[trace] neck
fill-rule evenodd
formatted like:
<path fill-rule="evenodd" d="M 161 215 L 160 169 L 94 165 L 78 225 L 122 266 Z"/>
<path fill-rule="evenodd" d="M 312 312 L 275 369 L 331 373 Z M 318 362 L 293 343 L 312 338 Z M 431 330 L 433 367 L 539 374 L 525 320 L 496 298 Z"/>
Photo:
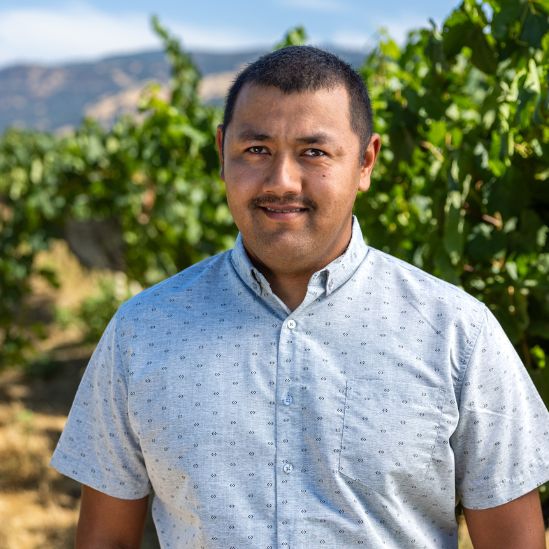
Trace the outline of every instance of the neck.
<path fill-rule="evenodd" d="M 309 280 L 313 273 L 295 274 L 276 274 L 272 272 L 267 272 L 264 267 L 261 270 L 267 279 L 273 292 L 282 300 L 291 311 L 295 310 L 302 302 L 305 297 Z"/>
<path fill-rule="evenodd" d="M 279 297 L 291 311 L 295 310 L 302 302 L 306 294 L 308 285 L 310 278 L 317 269 L 305 269 L 301 271 L 287 271 L 283 269 L 274 270 L 267 265 L 254 255 L 250 251 L 246 250 L 249 258 L 256 268 L 260 270 L 267 280 L 273 293 Z"/>
<path fill-rule="evenodd" d="M 352 225 L 345 242 L 345 246 L 338 246 L 335 252 L 326 255 L 315 264 L 301 265 L 301 268 L 296 269 L 298 261 L 293 260 L 278 262 L 269 266 L 267 262 L 262 261 L 245 246 L 247 254 L 251 261 L 262 273 L 269 283 L 273 293 L 279 297 L 291 311 L 295 310 L 303 301 L 307 292 L 308 283 L 313 274 L 323 268 L 336 258 L 343 254 L 348 246 L 352 236 Z"/>

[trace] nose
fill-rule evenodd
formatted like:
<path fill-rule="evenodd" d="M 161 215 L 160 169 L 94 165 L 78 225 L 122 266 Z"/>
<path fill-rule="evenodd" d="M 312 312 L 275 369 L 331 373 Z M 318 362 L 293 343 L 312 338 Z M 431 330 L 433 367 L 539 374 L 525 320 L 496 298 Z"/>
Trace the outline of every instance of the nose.
<path fill-rule="evenodd" d="M 299 194 L 302 190 L 302 175 L 300 167 L 296 161 L 288 154 L 276 154 L 273 157 L 265 177 L 264 186 L 267 193 L 282 195 L 287 194 Z"/>

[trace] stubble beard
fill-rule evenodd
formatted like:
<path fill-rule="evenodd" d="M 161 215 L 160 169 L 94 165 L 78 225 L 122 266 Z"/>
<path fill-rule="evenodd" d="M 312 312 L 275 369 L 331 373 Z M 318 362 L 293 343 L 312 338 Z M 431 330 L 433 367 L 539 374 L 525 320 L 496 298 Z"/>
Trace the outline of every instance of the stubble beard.
<path fill-rule="evenodd" d="M 314 231 L 308 222 L 304 230 L 294 231 L 284 227 L 270 231 L 259 229 L 254 230 L 253 246 L 254 254 L 257 260 L 271 271 L 284 274 L 310 272 L 316 264 L 315 258 L 311 257 L 315 250 L 314 242 L 309 232 Z"/>

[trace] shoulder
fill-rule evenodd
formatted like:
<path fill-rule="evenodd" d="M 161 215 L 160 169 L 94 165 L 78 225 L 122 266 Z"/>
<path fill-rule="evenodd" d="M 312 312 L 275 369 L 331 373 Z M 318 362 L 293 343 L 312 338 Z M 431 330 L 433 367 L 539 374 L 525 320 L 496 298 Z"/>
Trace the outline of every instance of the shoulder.
<path fill-rule="evenodd" d="M 136 320 L 146 317 L 165 317 L 170 315 L 170 310 L 180 310 L 183 303 L 195 301 L 201 296 L 207 295 L 211 298 L 215 297 L 216 291 L 223 285 L 230 267 L 229 255 L 231 251 L 226 251 L 201 261 L 193 265 L 155 285 L 139 293 L 124 303 L 117 312 L 116 316 L 121 323 L 131 322 L 132 318 Z"/>
<path fill-rule="evenodd" d="M 437 298 L 443 298 L 447 300 L 459 301 L 471 307 L 482 307 L 482 303 L 477 299 L 455 285 L 436 277 L 417 267 L 405 261 L 374 248 L 369 247 L 369 252 L 365 260 L 369 262 L 371 268 L 378 272 L 389 276 L 394 280 L 398 280 L 403 287 L 407 287 L 423 292 L 425 298 L 430 296 Z"/>
<path fill-rule="evenodd" d="M 367 269 L 377 281 L 377 287 L 399 303 L 410 305 L 428 319 L 445 318 L 447 322 L 454 326 L 461 325 L 467 327 L 467 332 L 472 336 L 480 330 L 481 326 L 485 323 L 488 312 L 486 306 L 480 301 L 457 286 L 438 278 L 402 260 L 374 248 L 370 248 L 366 257 Z"/>

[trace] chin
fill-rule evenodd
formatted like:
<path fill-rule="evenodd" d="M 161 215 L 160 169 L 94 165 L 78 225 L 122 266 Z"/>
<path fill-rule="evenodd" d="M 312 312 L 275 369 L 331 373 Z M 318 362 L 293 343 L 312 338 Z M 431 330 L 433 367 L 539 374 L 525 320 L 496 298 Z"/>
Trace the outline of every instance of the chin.
<path fill-rule="evenodd" d="M 316 251 L 314 247 L 310 244 L 290 242 L 287 243 L 279 242 L 275 244 L 268 244 L 262 247 L 260 257 L 262 262 L 273 271 L 297 271 L 310 270 L 311 266 L 318 264 L 318 258 L 316 253 L 314 257 L 311 257 L 311 251 Z"/>

